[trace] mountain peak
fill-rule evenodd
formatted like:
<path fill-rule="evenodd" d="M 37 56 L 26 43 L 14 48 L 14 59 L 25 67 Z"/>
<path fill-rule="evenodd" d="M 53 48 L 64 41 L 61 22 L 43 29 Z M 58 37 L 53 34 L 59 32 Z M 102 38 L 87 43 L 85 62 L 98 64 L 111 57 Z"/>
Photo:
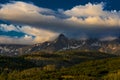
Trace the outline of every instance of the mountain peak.
<path fill-rule="evenodd" d="M 65 41 L 69 39 L 63 34 L 60 34 L 56 40 L 56 41 L 60 41 L 63 40 L 61 41 L 65 40 Z"/>
<path fill-rule="evenodd" d="M 67 38 L 66 35 L 65 35 L 61 33 L 61 34 L 58 35 L 58 38 Z"/>
<path fill-rule="evenodd" d="M 58 38 L 61 37 L 65 37 L 65 35 L 64 34 L 60 34 L 58 37 Z"/>

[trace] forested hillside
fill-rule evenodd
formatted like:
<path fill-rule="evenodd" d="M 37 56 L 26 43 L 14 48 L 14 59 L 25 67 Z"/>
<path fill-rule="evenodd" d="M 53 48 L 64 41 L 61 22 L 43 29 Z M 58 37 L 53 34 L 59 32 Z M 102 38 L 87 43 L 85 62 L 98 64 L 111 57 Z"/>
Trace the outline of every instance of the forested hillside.
<path fill-rule="evenodd" d="M 39 52 L 35 52 L 31 54 L 27 55 L 23 55 L 18 57 L 10 57 L 0 56 L 0 80 L 119 80 L 120 78 L 120 57 L 103 53 L 97 52 L 89 52 L 77 51 L 73 50 L 71 51 L 62 51 L 54 53 Z"/>

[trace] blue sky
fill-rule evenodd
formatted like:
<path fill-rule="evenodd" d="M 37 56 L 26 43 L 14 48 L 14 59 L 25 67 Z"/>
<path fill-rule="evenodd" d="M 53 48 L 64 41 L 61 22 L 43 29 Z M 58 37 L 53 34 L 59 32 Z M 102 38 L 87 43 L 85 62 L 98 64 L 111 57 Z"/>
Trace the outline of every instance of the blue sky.
<path fill-rule="evenodd" d="M 85 39 L 92 37 L 93 38 L 97 38 L 102 39 L 100 38 L 111 40 L 118 38 L 120 35 L 120 7 L 119 5 L 120 1 L 118 0 L 69 0 L 0 0 L 0 42 L 3 43 L 7 42 L 11 44 L 29 44 L 40 43 L 46 41 L 55 39 L 60 33 L 63 33 L 72 38 Z"/>
<path fill-rule="evenodd" d="M 80 5 L 84 5 L 88 3 L 89 2 L 94 3 L 98 3 L 102 2 L 106 3 L 106 7 L 105 8 L 109 10 L 120 10 L 119 4 L 120 2 L 119 0 L 0 0 L 0 3 L 4 4 L 2 3 L 7 3 L 11 1 L 21 1 L 26 2 L 33 3 L 38 6 L 43 7 L 54 9 L 62 8 L 65 9 L 69 9 L 73 7 L 73 6 Z"/>

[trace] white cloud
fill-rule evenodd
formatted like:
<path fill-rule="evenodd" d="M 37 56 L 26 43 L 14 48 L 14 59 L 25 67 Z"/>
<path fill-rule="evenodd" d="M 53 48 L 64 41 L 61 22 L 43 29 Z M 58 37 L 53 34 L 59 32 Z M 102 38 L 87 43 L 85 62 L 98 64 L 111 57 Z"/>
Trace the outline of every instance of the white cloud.
<path fill-rule="evenodd" d="M 8 32 L 9 31 L 18 31 L 16 32 L 20 31 L 13 25 L 1 24 L 0 25 L 0 30 Z"/>
<path fill-rule="evenodd" d="M 17 1 L 18 2 L 14 2 L 1 5 L 0 12 L 0 19 L 2 20 L 6 20 L 12 22 L 13 24 L 17 24 L 22 25 L 22 27 L 16 27 L 13 25 L 6 25 L 2 24 L 2 28 L 1 26 L 0 29 L 6 31 L 10 31 L 14 30 L 15 31 L 19 31 L 28 35 L 30 35 L 25 37 L 35 36 L 34 40 L 33 41 L 34 43 L 48 41 L 46 40 L 50 40 L 53 38 L 59 34 L 57 33 L 61 33 L 62 32 L 71 35 L 77 34 L 76 37 L 77 37 L 82 34 L 85 34 L 86 36 L 90 35 L 95 36 L 97 35 L 97 37 L 101 35 L 108 35 L 115 34 L 119 33 L 120 27 L 120 11 L 115 11 L 117 10 L 110 11 L 104 10 L 104 3 L 96 4 L 89 3 L 85 5 L 80 5 L 76 6 L 69 10 L 67 10 L 59 9 L 58 11 L 50 10 L 52 9 L 42 8 L 34 5 L 34 4 Z M 25 25 L 30 25 L 28 26 L 24 26 Z M 59 14 L 56 14 L 57 13 Z"/>
<path fill-rule="evenodd" d="M 51 31 L 40 29 L 35 28 L 28 26 L 24 26 L 18 29 L 20 30 L 20 31 L 26 34 L 33 36 L 35 36 L 34 41 L 34 43 L 38 43 L 46 41 L 53 40 L 57 37 L 55 36 L 59 36 L 57 35 L 59 34 Z"/>
<path fill-rule="evenodd" d="M 77 22 L 80 26 L 80 24 L 88 27 L 89 26 L 98 27 L 102 26 L 105 27 L 105 26 L 109 27 L 113 26 L 112 27 L 120 26 L 120 14 L 119 10 L 118 13 L 116 10 L 110 11 L 108 11 L 104 10 L 104 5 L 103 3 L 97 4 L 93 4 L 89 3 L 85 5 L 76 6 L 69 10 L 66 10 L 64 13 L 65 15 L 70 17 L 70 18 L 66 20 L 68 20 L 72 22 L 72 21 L 76 23 L 77 25 Z"/>
<path fill-rule="evenodd" d="M 111 11 L 104 10 L 104 3 L 97 4 L 93 4 L 89 3 L 85 5 L 82 5 L 76 6 L 69 10 L 63 11 L 65 10 L 59 9 L 58 12 L 50 9 L 44 8 L 39 7 L 34 5 L 34 4 L 27 3 L 18 1 L 18 2 L 9 3 L 7 4 L 1 5 L 0 14 L 0 19 L 11 21 L 15 23 L 23 24 L 28 25 L 30 25 L 46 29 L 50 29 L 55 31 L 56 30 L 64 30 L 64 28 L 71 28 L 71 27 L 75 28 L 76 26 L 80 28 L 81 28 L 81 24 L 83 26 L 89 27 L 88 26 L 98 27 L 103 26 L 111 27 L 112 26 L 116 27 L 120 26 L 120 12 L 115 10 Z M 60 15 L 67 18 L 59 18 Z M 54 12 L 60 13 L 58 17 L 58 15 Z"/>
<path fill-rule="evenodd" d="M 77 26 L 81 28 L 81 26 L 85 27 L 89 27 L 87 28 L 92 27 L 99 27 L 97 28 L 104 27 L 120 27 L 120 19 L 117 17 L 112 17 L 108 16 L 110 17 L 106 17 L 92 16 L 93 17 L 90 16 L 86 18 L 82 19 L 84 18 L 73 17 L 72 15 L 72 17 L 66 20 L 66 23 L 67 21 L 69 25 L 70 24 L 74 26 Z"/>
<path fill-rule="evenodd" d="M 23 37 L 19 38 L 15 38 L 7 36 L 0 36 L 0 43 L 5 44 L 33 44 L 34 42 L 31 36 L 26 35 Z"/>
<path fill-rule="evenodd" d="M 64 14 L 68 15 L 69 16 L 79 17 L 83 17 L 96 16 L 102 16 L 104 14 L 103 7 L 103 3 L 98 4 L 94 4 L 88 3 L 89 4 L 76 6 L 74 7 L 70 10 L 65 11 Z"/>
<path fill-rule="evenodd" d="M 52 13 L 52 10 L 44 8 L 40 8 L 32 4 L 21 2 L 12 2 L 14 3 L 9 3 L 4 5 L 0 5 L 3 7 L 0 9 L 0 18 L 6 20 L 8 20 L 16 22 L 21 22 L 22 23 L 27 22 L 32 23 L 30 22 L 35 23 L 33 22 L 37 23 L 38 21 L 42 21 L 40 22 L 47 20 L 47 19 L 50 20 L 56 18 L 54 16 L 48 15 L 50 16 L 44 15 L 41 14 L 43 13 L 47 13 L 45 14 L 50 13 Z"/>
<path fill-rule="evenodd" d="M 0 30 L 7 31 L 14 31 L 23 33 L 27 34 L 23 37 L 19 38 L 20 37 L 14 38 L 5 36 L 4 38 L 4 36 L 0 37 L 0 42 L 6 42 L 11 43 L 13 39 L 13 43 L 21 43 L 24 44 L 22 43 L 29 44 L 27 43 L 32 44 L 39 43 L 51 40 L 54 40 L 58 35 L 59 34 L 51 31 L 40 29 L 35 28 L 30 26 L 21 26 L 23 27 L 19 26 L 15 26 L 11 24 L 11 25 L 4 24 L 0 24 L 1 26 L 0 25 Z"/>

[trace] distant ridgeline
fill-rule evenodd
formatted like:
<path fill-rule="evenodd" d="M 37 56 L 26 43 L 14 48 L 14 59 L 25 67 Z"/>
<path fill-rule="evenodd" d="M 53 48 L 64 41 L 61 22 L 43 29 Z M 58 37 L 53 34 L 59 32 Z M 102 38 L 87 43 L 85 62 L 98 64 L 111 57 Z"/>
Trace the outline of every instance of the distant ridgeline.
<path fill-rule="evenodd" d="M 120 38 L 119 38 L 112 40 L 102 40 L 90 38 L 90 39 L 81 40 L 71 39 L 67 38 L 64 34 L 60 34 L 55 40 L 51 41 L 47 41 L 45 42 L 32 45 L 18 45 L 8 44 L 10 45 L 5 44 L 1 44 L 0 47 L 0 54 L 3 55 L 11 55 L 9 56 L 17 55 L 26 54 L 39 51 L 52 52 L 61 51 L 70 50 L 74 50 L 89 51 L 95 51 L 107 53 L 118 55 L 120 55 Z"/>

